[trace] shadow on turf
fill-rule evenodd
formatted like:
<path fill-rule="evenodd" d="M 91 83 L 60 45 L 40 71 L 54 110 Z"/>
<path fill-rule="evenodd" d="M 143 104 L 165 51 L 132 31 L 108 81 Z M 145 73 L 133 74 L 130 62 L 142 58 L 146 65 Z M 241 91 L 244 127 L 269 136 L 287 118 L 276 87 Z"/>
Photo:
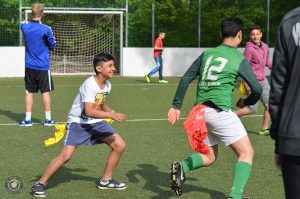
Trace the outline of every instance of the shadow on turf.
<path fill-rule="evenodd" d="M 149 83 L 146 82 L 145 79 L 137 79 L 134 81 L 145 84 L 149 84 Z M 158 81 L 158 79 L 156 78 L 152 79 L 151 78 L 151 83 L 150 84 L 159 84 Z"/>
<path fill-rule="evenodd" d="M 22 120 L 24 119 L 25 115 L 25 113 L 16 113 L 12 112 L 9 110 L 4 110 L 0 109 L 0 115 L 2 115 L 6 116 L 11 119 L 17 122 L 18 123 Z M 42 121 L 38 119 L 34 118 L 32 118 L 32 122 L 35 123 L 42 123 Z"/>
<path fill-rule="evenodd" d="M 259 132 L 250 131 L 247 131 L 248 134 L 252 134 L 254 135 L 261 136 L 257 133 Z"/>
<path fill-rule="evenodd" d="M 139 183 L 139 180 L 137 176 L 142 177 L 146 182 L 144 186 L 144 189 L 151 191 L 157 194 L 158 195 L 152 196 L 151 197 L 151 198 L 156 199 L 165 199 L 174 196 L 169 186 L 169 182 L 170 174 L 166 172 L 162 172 L 157 169 L 159 168 L 155 166 L 150 164 L 138 164 L 138 169 L 127 172 L 126 175 L 131 183 Z M 188 182 L 191 181 L 197 181 L 197 179 L 188 177 L 183 189 L 183 194 L 190 192 L 201 192 L 208 193 L 212 199 L 223 199 L 227 197 L 222 193 L 218 191 L 216 191 L 199 186 L 189 185 Z M 170 189 L 168 191 L 164 190 L 166 188 Z"/>
<path fill-rule="evenodd" d="M 138 79 L 134 81 L 142 83 L 148 83 L 144 80 L 146 79 Z"/>
<path fill-rule="evenodd" d="M 84 181 L 92 181 L 96 183 L 96 180 L 97 182 L 98 178 L 91 177 L 75 174 L 78 172 L 83 172 L 88 170 L 80 168 L 72 169 L 62 166 L 59 171 L 51 178 L 47 184 L 46 189 L 54 188 L 58 186 L 59 184 L 77 180 Z M 39 180 L 41 177 L 42 176 L 37 176 L 35 180 L 35 182 Z M 96 188 L 96 185 L 95 186 Z"/>

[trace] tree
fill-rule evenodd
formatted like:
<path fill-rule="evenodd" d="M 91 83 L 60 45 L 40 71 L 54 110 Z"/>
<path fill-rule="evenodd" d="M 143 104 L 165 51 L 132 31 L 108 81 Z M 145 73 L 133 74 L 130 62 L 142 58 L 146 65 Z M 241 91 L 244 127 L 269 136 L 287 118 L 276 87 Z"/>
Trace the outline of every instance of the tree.
<path fill-rule="evenodd" d="M 155 3 L 155 34 L 157 35 L 158 31 L 165 31 L 167 36 L 164 44 L 167 47 L 198 47 L 198 0 L 128 0 L 129 5 L 128 22 L 128 43 L 130 47 L 152 47 L 153 43 L 152 38 L 152 4 Z M 253 0 L 249 1 L 241 0 L 201 0 L 201 47 L 213 47 L 219 44 L 221 40 L 219 35 L 221 19 L 231 16 L 237 16 L 243 20 L 245 26 L 243 43 L 240 45 L 243 46 L 248 39 L 247 29 L 254 23 L 258 23 L 262 28 L 264 41 L 265 40 L 267 23 L 267 0 Z M 19 0 L 6 0 L 0 2 L 0 45 L 18 45 L 19 41 Z M 45 0 L 38 1 L 49 7 L 103 8 L 112 7 L 125 8 L 125 0 L 53 0 L 51 1 Z M 277 28 L 283 16 L 290 10 L 300 5 L 298 0 L 270 0 L 270 29 L 269 36 L 270 46 L 274 46 Z M 30 7 L 31 4 L 36 2 L 36 0 L 22 0 L 23 6 Z"/>
<path fill-rule="evenodd" d="M 0 46 L 5 46 L 18 45 L 19 41 L 19 16 L 18 18 L 19 12 L 18 10 L 19 6 L 19 1 L 17 0 L 11 0 L 7 1 L 1 1 L 0 4 Z"/>

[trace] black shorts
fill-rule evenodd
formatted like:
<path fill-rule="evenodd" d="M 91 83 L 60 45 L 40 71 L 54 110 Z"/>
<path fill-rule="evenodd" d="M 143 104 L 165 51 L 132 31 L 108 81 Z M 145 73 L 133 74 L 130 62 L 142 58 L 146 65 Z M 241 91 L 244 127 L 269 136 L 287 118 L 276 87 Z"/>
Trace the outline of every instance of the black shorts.
<path fill-rule="evenodd" d="M 35 70 L 27 68 L 25 68 L 25 87 L 27 92 L 32 93 L 37 93 L 39 89 L 41 93 L 49 92 L 50 91 L 54 90 L 54 87 L 52 77 L 50 71 L 50 70 L 45 71 L 39 70 Z"/>

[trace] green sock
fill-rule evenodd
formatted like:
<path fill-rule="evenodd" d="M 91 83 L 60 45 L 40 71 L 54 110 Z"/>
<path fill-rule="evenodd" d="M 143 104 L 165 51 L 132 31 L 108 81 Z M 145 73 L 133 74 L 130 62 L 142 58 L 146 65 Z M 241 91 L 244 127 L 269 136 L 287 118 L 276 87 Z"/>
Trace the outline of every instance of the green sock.
<path fill-rule="evenodd" d="M 181 161 L 181 163 L 183 167 L 184 172 L 186 173 L 190 171 L 191 170 L 199 168 L 203 166 L 203 159 L 199 153 L 194 153 L 196 154 L 193 154 L 187 158 L 185 160 Z"/>
<path fill-rule="evenodd" d="M 231 189 L 230 196 L 234 199 L 241 199 L 242 197 L 244 188 L 247 182 L 250 175 L 252 169 L 252 165 L 249 164 L 245 162 L 237 162 L 235 165 L 233 177 L 233 184 Z"/>

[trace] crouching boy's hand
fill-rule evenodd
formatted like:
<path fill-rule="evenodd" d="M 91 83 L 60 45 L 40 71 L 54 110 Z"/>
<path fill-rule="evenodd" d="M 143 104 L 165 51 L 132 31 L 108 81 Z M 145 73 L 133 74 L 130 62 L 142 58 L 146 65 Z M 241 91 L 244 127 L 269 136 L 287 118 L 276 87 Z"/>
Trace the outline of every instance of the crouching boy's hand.
<path fill-rule="evenodd" d="M 127 118 L 125 114 L 121 113 L 113 112 L 111 112 L 111 117 L 110 118 L 116 121 L 121 123 L 125 122 Z"/>

